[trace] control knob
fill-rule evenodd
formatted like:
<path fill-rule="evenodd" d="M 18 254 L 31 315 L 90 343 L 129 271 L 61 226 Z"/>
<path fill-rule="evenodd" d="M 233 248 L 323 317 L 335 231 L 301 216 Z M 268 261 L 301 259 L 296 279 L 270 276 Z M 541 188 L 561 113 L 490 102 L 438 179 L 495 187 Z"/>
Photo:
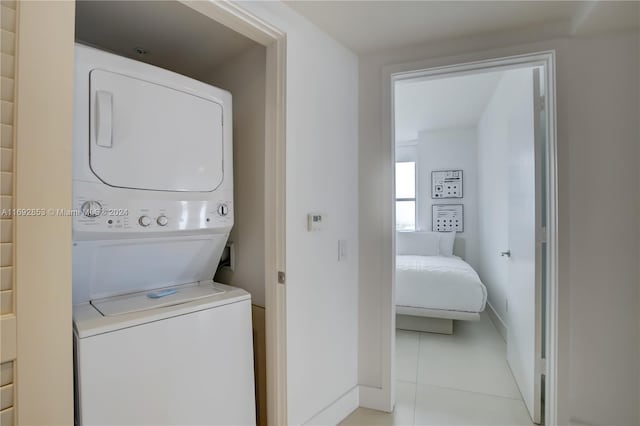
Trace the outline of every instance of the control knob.
<path fill-rule="evenodd" d="M 168 219 L 166 216 L 162 215 L 158 217 L 156 221 L 159 226 L 166 226 L 168 223 Z"/>
<path fill-rule="evenodd" d="M 223 217 L 228 215 L 229 212 L 229 208 L 227 204 L 226 203 L 222 203 L 218 205 L 217 209 L 217 213 L 221 216 Z"/>
<path fill-rule="evenodd" d="M 93 218 L 94 217 L 99 217 L 102 212 L 102 205 L 98 201 L 90 200 L 83 203 L 81 207 L 81 211 L 84 216 Z"/>
<path fill-rule="evenodd" d="M 140 216 L 138 221 L 140 225 L 144 227 L 148 227 L 152 223 L 152 219 L 148 216 L 146 215 L 142 215 L 144 216 Z"/>

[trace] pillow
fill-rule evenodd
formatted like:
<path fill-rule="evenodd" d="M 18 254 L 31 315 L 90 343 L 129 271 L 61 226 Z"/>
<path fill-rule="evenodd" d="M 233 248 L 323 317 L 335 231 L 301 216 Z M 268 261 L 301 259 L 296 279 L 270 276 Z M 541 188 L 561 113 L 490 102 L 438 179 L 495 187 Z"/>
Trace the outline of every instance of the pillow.
<path fill-rule="evenodd" d="M 437 256 L 439 253 L 439 246 L 440 236 L 434 232 L 396 232 L 396 253 L 399 255 L 410 255 Z"/>
<path fill-rule="evenodd" d="M 456 230 L 451 232 L 443 232 L 438 234 L 440 235 L 439 242 L 439 255 L 449 257 L 453 256 L 453 250 L 456 234 Z"/>

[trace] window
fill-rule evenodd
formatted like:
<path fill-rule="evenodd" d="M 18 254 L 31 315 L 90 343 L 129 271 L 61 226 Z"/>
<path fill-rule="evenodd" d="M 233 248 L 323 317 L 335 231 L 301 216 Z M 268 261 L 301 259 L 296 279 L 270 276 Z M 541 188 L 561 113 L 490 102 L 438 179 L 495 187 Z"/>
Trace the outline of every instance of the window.
<path fill-rule="evenodd" d="M 396 229 L 402 231 L 413 231 L 416 227 L 416 207 L 415 162 L 398 162 L 396 165 L 395 177 L 396 193 Z"/>

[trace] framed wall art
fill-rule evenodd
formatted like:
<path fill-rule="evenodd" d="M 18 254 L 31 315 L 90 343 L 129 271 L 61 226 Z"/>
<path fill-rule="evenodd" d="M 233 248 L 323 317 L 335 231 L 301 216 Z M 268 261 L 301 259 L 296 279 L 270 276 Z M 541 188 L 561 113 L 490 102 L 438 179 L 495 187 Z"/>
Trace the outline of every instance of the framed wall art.
<path fill-rule="evenodd" d="M 462 204 L 434 204 L 432 207 L 432 230 L 436 232 L 449 232 L 451 231 L 464 232 L 464 209 Z"/>
<path fill-rule="evenodd" d="M 435 199 L 458 198 L 463 198 L 463 170 L 442 170 L 440 171 L 432 171 L 431 175 L 432 187 L 432 198 Z"/>

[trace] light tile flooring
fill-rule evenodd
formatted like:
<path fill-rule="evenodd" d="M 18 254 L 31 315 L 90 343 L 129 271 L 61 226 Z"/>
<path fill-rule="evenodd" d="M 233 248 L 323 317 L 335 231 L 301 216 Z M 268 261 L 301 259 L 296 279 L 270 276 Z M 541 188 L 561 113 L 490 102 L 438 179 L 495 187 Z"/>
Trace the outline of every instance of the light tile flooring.
<path fill-rule="evenodd" d="M 483 313 L 478 322 L 460 321 L 454 322 L 454 335 L 443 335 L 397 330 L 396 345 L 396 406 L 393 414 L 359 408 L 340 424 L 345 426 L 356 425 L 368 426 L 383 425 L 431 425 L 435 426 L 462 425 L 474 426 L 489 425 L 519 426 L 532 424 L 506 361 L 506 346 L 487 314 Z"/>

